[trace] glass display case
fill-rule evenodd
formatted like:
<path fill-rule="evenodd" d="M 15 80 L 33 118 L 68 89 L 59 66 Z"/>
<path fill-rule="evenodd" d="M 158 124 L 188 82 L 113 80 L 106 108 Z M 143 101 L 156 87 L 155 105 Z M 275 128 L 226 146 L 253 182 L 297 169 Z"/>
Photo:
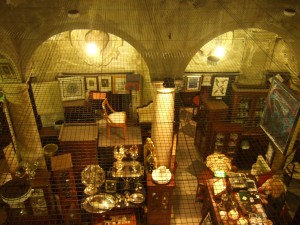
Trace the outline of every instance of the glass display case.
<path fill-rule="evenodd" d="M 261 118 L 264 107 L 266 97 L 268 93 L 268 89 L 259 89 L 239 88 L 233 83 L 232 88 L 233 95 L 232 99 L 231 116 L 231 120 L 236 123 L 240 123 L 244 127 L 259 127 L 259 123 Z"/>
<path fill-rule="evenodd" d="M 208 136 L 209 140 L 209 144 L 208 153 L 207 155 L 209 155 L 216 152 L 220 153 L 224 153 L 226 155 L 230 158 L 234 158 L 236 153 L 240 146 L 240 142 L 242 133 L 242 128 L 240 124 L 231 123 L 227 122 L 214 122 L 213 124 L 212 122 L 212 127 L 210 135 Z"/>

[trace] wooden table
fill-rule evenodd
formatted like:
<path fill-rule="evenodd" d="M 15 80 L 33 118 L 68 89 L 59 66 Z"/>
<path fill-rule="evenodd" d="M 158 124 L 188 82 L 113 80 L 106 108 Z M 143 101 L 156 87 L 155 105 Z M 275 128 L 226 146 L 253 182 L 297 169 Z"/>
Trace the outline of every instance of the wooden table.
<path fill-rule="evenodd" d="M 220 214 L 220 211 L 224 211 L 225 210 L 221 208 L 220 203 L 220 196 L 216 197 L 214 193 L 214 184 L 215 182 L 223 179 L 225 182 L 228 190 L 227 180 L 224 178 L 213 178 L 207 180 L 207 186 L 208 192 L 207 196 L 209 203 L 209 207 L 205 215 L 203 215 L 203 218 L 207 218 L 207 215 L 210 214 L 211 222 L 213 224 L 224 224 Z M 233 199 L 237 206 L 238 207 L 236 207 L 240 217 L 244 217 L 245 218 L 249 221 L 254 219 L 254 216 L 261 216 L 267 219 L 264 209 L 259 199 L 256 199 L 254 203 L 249 203 L 253 209 L 254 206 L 256 211 L 257 209 L 257 213 L 252 212 L 246 209 L 240 198 L 239 193 L 239 191 L 233 191 L 231 194 L 231 198 Z M 199 224 L 203 224 L 203 221 L 202 223 Z"/>

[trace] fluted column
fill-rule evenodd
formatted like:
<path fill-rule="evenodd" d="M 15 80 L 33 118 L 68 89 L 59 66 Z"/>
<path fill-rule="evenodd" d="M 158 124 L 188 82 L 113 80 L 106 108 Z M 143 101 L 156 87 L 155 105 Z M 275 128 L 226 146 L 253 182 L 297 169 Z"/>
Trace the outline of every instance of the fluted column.
<path fill-rule="evenodd" d="M 3 87 L 4 92 L 7 102 L 7 113 L 9 113 L 10 118 L 15 137 L 15 146 L 16 152 L 20 161 L 24 161 L 32 163 L 36 161 L 40 162 L 40 168 L 46 168 L 42 146 L 35 118 L 30 99 L 28 92 L 28 84 L 14 84 L 8 85 L 8 84 Z"/>
<path fill-rule="evenodd" d="M 172 142 L 173 135 L 174 115 L 174 89 L 168 88 L 161 89 L 157 89 L 156 95 L 154 101 L 154 121 L 152 124 L 151 137 L 156 149 L 157 158 L 158 162 L 158 166 L 165 165 L 168 169 L 170 166 L 170 162 Z"/>

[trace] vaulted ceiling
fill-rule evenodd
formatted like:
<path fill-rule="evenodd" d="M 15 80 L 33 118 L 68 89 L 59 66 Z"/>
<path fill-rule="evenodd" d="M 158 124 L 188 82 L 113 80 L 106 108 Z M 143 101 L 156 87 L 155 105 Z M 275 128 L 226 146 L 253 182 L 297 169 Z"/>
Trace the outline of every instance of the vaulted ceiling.
<path fill-rule="evenodd" d="M 92 29 L 99 30 L 113 34 L 123 39 L 132 45 L 143 57 L 148 67 L 152 79 L 168 76 L 175 76 L 183 73 L 189 63 L 195 55 L 207 42 L 224 33 L 238 29 L 242 29 L 247 33 L 247 28 L 259 28 L 276 34 L 283 39 L 294 53 L 299 52 L 300 48 L 300 16 L 298 12 L 300 5 L 299 1 L 293 0 L 176 0 L 83 0 L 60 1 L 46 0 L 1 0 L 0 5 L 0 40 L 0 53 L 13 62 L 14 66 L 21 74 L 25 74 L 30 60 L 36 49 L 46 40 L 56 34 L 75 29 Z M 287 68 L 294 77 L 298 77 L 300 58 L 296 58 L 296 66 Z M 255 44 L 260 46 L 260 40 L 258 36 L 249 35 Z M 293 17 L 290 11 L 284 9 L 294 9 L 296 13 Z"/>

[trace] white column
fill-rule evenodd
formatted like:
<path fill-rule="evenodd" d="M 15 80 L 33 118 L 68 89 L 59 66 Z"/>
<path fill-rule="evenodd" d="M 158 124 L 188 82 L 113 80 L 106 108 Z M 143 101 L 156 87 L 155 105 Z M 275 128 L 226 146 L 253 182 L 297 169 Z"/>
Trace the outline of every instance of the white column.
<path fill-rule="evenodd" d="M 154 101 L 154 121 L 152 124 L 151 134 L 151 138 L 155 146 L 158 163 L 158 167 L 163 165 L 168 168 L 170 167 L 170 163 L 172 143 L 173 134 L 174 118 L 174 89 L 170 88 L 163 88 L 161 89 L 157 89 L 156 95 Z"/>
<path fill-rule="evenodd" d="M 18 156 L 18 160 L 33 163 L 36 161 L 40 162 L 40 168 L 46 168 L 46 164 L 44 158 L 44 154 L 41 143 L 39 133 L 33 111 L 32 106 L 28 92 L 28 84 L 14 84 L 12 85 L 5 85 L 3 89 L 7 101 L 7 105 L 9 116 L 14 133 L 15 139 L 15 146 L 16 152 Z"/>

